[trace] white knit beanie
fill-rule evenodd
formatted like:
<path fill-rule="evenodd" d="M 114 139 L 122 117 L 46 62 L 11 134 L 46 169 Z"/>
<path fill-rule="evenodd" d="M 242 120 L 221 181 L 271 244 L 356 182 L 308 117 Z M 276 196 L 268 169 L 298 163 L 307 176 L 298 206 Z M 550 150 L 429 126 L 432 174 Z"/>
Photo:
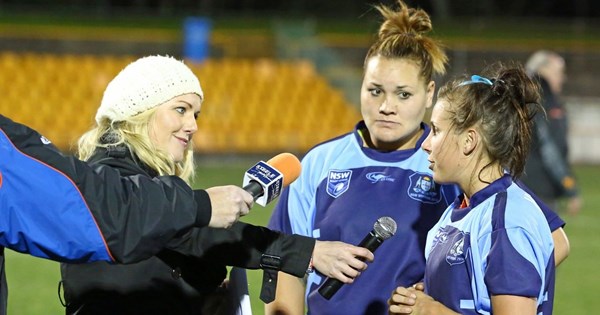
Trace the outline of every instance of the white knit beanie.
<path fill-rule="evenodd" d="M 178 96 L 190 93 L 194 93 L 203 98 L 203 93 L 198 79 L 191 70 L 182 62 L 172 57 L 166 56 L 149 56 L 138 59 L 126 66 L 108 85 L 105 91 L 100 106 L 97 111 L 95 119 L 98 124 L 104 117 L 112 121 L 122 121 L 128 118 L 162 104 Z"/>

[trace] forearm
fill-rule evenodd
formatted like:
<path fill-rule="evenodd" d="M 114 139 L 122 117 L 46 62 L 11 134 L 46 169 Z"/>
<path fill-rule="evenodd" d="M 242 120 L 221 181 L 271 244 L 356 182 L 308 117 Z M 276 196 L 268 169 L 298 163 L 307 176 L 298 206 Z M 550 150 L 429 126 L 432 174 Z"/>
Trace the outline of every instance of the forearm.
<path fill-rule="evenodd" d="M 554 244 L 554 248 L 555 266 L 560 265 L 568 256 L 570 252 L 570 244 L 568 239 L 563 229 L 559 228 L 552 232 Z"/>
<path fill-rule="evenodd" d="M 535 298 L 511 295 L 492 295 L 491 297 L 492 313 L 496 315 L 533 315 L 537 314 L 537 302 Z"/>
<path fill-rule="evenodd" d="M 275 300 L 271 303 L 265 304 L 265 315 L 300 315 L 304 314 L 304 298 L 305 286 L 303 278 L 296 277 L 280 272 L 278 276 L 278 281 Z"/>
<path fill-rule="evenodd" d="M 461 313 L 456 312 L 448 308 L 441 303 L 436 301 L 434 302 L 433 303 L 432 308 L 429 312 L 422 314 L 425 315 L 461 315 Z"/>
<path fill-rule="evenodd" d="M 207 227 L 193 230 L 190 234 L 170 242 L 169 248 L 182 254 L 199 257 L 209 257 L 213 260 L 229 266 L 234 266 L 249 269 L 258 269 L 263 268 L 267 258 L 272 258 L 276 264 L 275 269 L 299 277 L 304 276 L 308 266 L 315 243 L 314 239 L 297 235 L 286 235 L 260 226 L 256 226 L 241 222 L 237 222 L 232 227 L 225 229 Z"/>

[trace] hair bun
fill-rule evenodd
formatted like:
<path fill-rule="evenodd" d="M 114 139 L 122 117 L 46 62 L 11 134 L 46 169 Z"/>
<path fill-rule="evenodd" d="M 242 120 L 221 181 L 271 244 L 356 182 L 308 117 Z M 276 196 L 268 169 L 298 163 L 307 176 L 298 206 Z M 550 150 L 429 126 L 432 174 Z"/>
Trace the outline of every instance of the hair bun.
<path fill-rule="evenodd" d="M 508 88 L 506 81 L 502 79 L 493 78 L 489 80 L 492 82 L 492 87 L 491 85 L 492 91 L 493 93 L 497 95 L 501 95 L 507 92 Z"/>

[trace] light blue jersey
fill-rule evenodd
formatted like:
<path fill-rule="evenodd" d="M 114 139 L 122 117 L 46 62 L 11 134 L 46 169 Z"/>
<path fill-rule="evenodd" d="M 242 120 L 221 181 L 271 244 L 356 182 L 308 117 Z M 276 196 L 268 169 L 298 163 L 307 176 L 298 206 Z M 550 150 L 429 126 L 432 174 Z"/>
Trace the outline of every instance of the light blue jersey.
<path fill-rule="evenodd" d="M 541 209 L 529 194 L 511 180 L 510 176 L 506 175 L 471 197 L 469 207 L 460 208 L 461 198 L 457 200 L 445 211 L 440 220 L 428 234 L 425 253 L 427 261 L 425 276 L 426 292 L 436 300 L 457 312 L 464 314 L 492 314 L 490 296 L 495 295 L 512 295 L 537 298 L 538 307 L 537 314 L 550 315 L 552 311 L 555 269 L 554 264 L 554 249 L 551 230 Z"/>
<path fill-rule="evenodd" d="M 284 232 L 310 236 L 323 240 L 343 241 L 352 244 L 357 244 L 371 231 L 376 220 L 384 216 L 391 216 L 398 224 L 397 233 L 381 245 L 375 253 L 375 261 L 350 285 L 345 285 L 328 301 L 316 291 L 325 278 L 317 272 L 310 274 L 307 285 L 307 302 L 309 313 L 322 314 L 387 314 L 387 300 L 396 286 L 408 286 L 422 280 L 425 267 L 423 252 L 427 232 L 438 220 L 444 210 L 459 195 L 456 186 L 441 186 L 434 183 L 425 152 L 419 148 L 429 132 L 429 128 L 422 124 L 424 132 L 413 149 L 390 152 L 381 152 L 364 147 L 357 130 L 365 128 L 363 123 L 359 123 L 355 131 L 315 147 L 303 158 L 301 176 L 283 192 L 272 216 L 269 227 Z"/>

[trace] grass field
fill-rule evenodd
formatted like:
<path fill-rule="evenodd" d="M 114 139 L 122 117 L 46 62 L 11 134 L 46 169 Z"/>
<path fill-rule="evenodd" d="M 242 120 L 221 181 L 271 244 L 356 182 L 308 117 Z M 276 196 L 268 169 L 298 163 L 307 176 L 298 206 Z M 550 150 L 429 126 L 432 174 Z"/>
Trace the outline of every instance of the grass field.
<path fill-rule="evenodd" d="M 557 272 L 557 284 L 554 314 L 582 315 L 596 314 L 600 308 L 600 299 L 596 296 L 600 289 L 600 273 L 598 269 L 600 258 L 600 237 L 598 236 L 600 228 L 600 166 L 580 166 L 575 169 L 580 181 L 585 204 L 581 214 L 576 217 L 562 216 L 567 222 L 566 230 L 571 243 L 571 255 L 560 267 Z M 6 268 L 9 290 L 9 315 L 63 314 L 64 310 L 59 301 L 58 295 L 59 267 L 57 263 L 34 258 L 6 250 Z M 211 166 L 200 168 L 196 187 L 224 184 L 239 184 L 243 173 L 250 163 L 228 167 Z M 257 271 L 249 271 L 248 275 L 254 315 L 262 314 L 262 304 L 258 298 L 262 273 Z M 251 214 L 245 217 L 246 221 L 257 224 L 266 224 L 272 207 L 264 208 L 258 206 L 252 210 Z"/>

